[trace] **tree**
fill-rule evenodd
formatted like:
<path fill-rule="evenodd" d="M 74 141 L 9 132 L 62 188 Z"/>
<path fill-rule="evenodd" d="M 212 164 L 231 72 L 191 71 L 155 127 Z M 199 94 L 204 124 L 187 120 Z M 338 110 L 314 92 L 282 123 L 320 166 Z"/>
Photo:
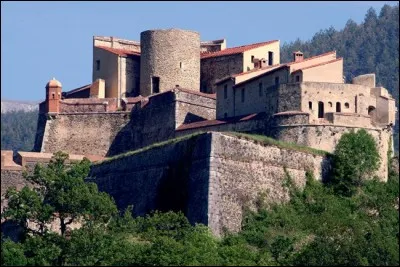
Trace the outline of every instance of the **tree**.
<path fill-rule="evenodd" d="M 90 166 L 89 160 L 85 158 L 81 162 L 65 165 L 69 155 L 62 152 L 56 152 L 47 167 L 36 165 L 32 175 L 25 174 L 26 179 L 34 183 L 34 188 L 25 187 L 19 192 L 14 188 L 10 188 L 5 195 L 8 200 L 8 206 L 2 215 L 3 218 L 15 220 L 28 232 L 39 235 L 44 235 L 48 230 L 48 224 L 59 222 L 59 228 L 63 237 L 65 236 L 67 230 L 67 226 L 74 222 L 100 222 L 105 223 L 118 211 L 112 198 L 107 194 L 103 192 L 98 192 L 97 185 L 93 183 L 86 183 L 84 180 L 88 174 Z M 27 222 L 33 222 L 33 227 Z"/>
<path fill-rule="evenodd" d="M 333 175 L 331 183 L 337 192 L 343 195 L 350 196 L 354 193 L 357 187 L 359 187 L 368 176 L 372 176 L 374 171 L 378 170 L 380 158 L 374 138 L 363 129 L 361 129 L 356 132 L 352 131 L 348 133 L 343 134 L 338 143 L 335 149 L 333 157 Z"/>

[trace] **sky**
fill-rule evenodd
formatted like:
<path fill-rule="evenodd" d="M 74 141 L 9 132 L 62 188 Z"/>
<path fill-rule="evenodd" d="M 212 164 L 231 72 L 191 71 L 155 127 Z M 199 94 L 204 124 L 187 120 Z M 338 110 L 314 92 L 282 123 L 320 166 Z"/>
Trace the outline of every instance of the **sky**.
<path fill-rule="evenodd" d="M 23 2 L 1 1 L 1 100 L 40 101 L 45 98 L 45 84 L 54 77 L 62 83 L 65 92 L 92 82 L 92 44 L 94 35 L 109 36 L 140 41 L 140 32 L 151 29 L 180 28 L 199 32 L 202 41 L 226 38 L 228 47 L 278 39 L 283 43 L 297 40 L 309 40 L 318 31 L 332 26 L 340 31 L 350 18 L 357 23 L 363 22 L 367 10 L 372 7 L 379 13 L 383 4 L 396 5 L 399 1 L 348 1 L 334 2 L 330 1 L 318 2 L 265 2 L 246 1 L 240 2 L 212 2 L 202 1 L 168 2 L 147 1 L 125 2 L 112 1 L 88 2 L 83 1 L 47 2 Z"/>

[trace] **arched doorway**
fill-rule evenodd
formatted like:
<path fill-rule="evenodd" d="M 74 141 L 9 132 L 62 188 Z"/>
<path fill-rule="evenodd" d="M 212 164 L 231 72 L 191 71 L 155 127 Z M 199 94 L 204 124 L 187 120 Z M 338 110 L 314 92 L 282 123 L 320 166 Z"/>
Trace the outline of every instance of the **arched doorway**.
<path fill-rule="evenodd" d="M 336 112 L 341 112 L 341 104 L 342 103 L 338 102 L 336 104 Z"/>
<path fill-rule="evenodd" d="M 324 118 L 324 103 L 320 101 L 319 103 L 318 101 L 318 118 Z"/>
<path fill-rule="evenodd" d="M 376 122 L 376 108 L 373 106 L 369 106 L 368 109 L 368 114 L 371 118 L 372 123 L 373 122 Z"/>

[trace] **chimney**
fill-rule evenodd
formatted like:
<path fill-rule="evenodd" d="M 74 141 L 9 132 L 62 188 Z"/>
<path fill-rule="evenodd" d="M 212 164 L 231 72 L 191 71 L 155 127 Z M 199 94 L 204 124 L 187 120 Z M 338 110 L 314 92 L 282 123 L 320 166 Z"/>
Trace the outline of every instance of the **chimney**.
<path fill-rule="evenodd" d="M 304 58 L 303 53 L 300 51 L 295 51 L 297 52 L 293 52 L 293 61 L 296 62 L 302 61 Z"/>
<path fill-rule="evenodd" d="M 260 63 L 260 68 L 263 68 L 267 66 L 267 62 L 265 58 L 263 58 L 261 59 L 259 65 Z"/>

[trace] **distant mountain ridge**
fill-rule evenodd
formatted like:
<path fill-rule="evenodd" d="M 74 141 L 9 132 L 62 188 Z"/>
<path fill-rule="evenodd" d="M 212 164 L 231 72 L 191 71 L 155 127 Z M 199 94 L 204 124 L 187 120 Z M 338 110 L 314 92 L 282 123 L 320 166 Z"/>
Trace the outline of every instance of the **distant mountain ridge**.
<path fill-rule="evenodd" d="M 28 112 L 38 110 L 40 101 L 23 101 L 1 99 L 1 113 L 6 113 L 16 111 L 23 111 Z"/>

